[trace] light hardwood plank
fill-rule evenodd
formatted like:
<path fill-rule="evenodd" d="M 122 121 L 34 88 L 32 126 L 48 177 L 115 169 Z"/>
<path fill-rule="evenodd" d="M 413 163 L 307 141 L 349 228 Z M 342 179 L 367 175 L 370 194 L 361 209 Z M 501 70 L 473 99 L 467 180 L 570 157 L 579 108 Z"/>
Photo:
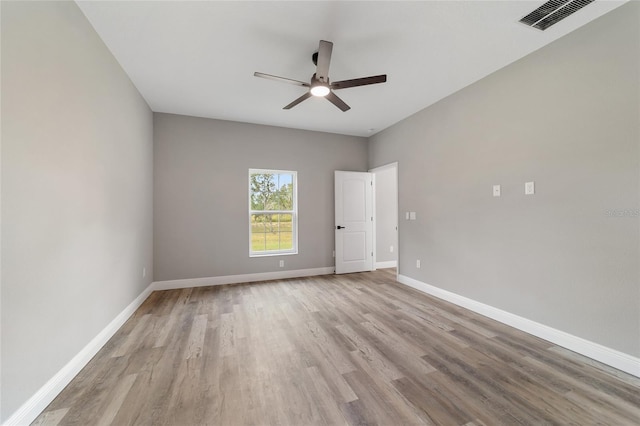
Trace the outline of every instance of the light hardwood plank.
<path fill-rule="evenodd" d="M 55 426 L 59 424 L 62 419 L 68 412 L 69 408 L 63 408 L 65 409 L 60 409 L 46 412 L 37 419 L 32 425 L 35 426 Z"/>
<path fill-rule="evenodd" d="M 131 374 L 126 376 L 114 386 L 112 398 L 101 414 L 100 418 L 97 420 L 96 425 L 101 426 L 111 425 L 113 420 L 115 417 L 123 402 L 127 396 L 137 376 L 136 374 Z"/>

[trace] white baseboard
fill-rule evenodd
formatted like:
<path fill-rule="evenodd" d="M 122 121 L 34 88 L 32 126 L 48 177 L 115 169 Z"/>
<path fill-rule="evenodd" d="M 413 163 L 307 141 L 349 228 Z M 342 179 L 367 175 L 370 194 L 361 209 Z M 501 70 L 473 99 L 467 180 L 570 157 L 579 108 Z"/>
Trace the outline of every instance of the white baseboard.
<path fill-rule="evenodd" d="M 604 346 L 570 334 L 479 302 L 433 286 L 403 275 L 399 275 L 397 280 L 401 283 L 433 296 L 447 301 L 503 323 L 583 355 L 640 378 L 640 359 L 630 355 Z"/>
<path fill-rule="evenodd" d="M 335 272 L 335 268 L 333 267 L 280 271 L 248 274 L 232 275 L 213 277 L 159 281 L 153 283 L 153 290 L 167 290 L 218 285 L 242 283 L 251 282 L 312 276 L 332 274 Z"/>
<path fill-rule="evenodd" d="M 7 420 L 3 425 L 27 425 L 33 422 L 37 417 L 70 382 L 120 328 L 153 291 L 151 283 L 146 289 L 117 316 L 75 356 L 13 414 Z"/>
<path fill-rule="evenodd" d="M 375 267 L 377 268 L 375 269 L 392 268 L 397 267 L 397 261 L 393 260 L 395 261 L 388 261 L 376 262 Z"/>

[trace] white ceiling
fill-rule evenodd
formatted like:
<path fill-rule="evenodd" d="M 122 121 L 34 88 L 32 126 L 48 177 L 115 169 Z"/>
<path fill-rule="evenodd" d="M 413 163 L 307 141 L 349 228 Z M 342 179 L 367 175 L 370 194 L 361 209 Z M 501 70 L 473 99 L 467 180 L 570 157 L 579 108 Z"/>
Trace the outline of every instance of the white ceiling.
<path fill-rule="evenodd" d="M 472 1 L 285 2 L 203 1 L 78 1 L 79 6 L 154 111 L 363 136 L 374 134 L 547 44 L 624 3 L 620 1 L 598 0 L 544 32 L 524 26 L 517 21 L 545 1 Z M 388 83 L 340 90 L 335 92 L 353 108 L 344 113 L 324 99 L 310 98 L 290 111 L 281 108 L 304 93 L 304 88 L 254 77 L 254 70 L 307 82 L 316 68 L 310 59 L 321 38 L 335 43 L 329 75 L 335 81 L 387 73 Z"/>

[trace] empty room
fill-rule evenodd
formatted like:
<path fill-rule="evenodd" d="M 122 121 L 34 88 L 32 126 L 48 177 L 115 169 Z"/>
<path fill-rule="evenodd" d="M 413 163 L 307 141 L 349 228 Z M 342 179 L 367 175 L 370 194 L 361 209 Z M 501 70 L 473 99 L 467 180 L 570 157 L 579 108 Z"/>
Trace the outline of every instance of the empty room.
<path fill-rule="evenodd" d="M 640 424 L 640 2 L 612 0 L 432 1 L 1 1 L 0 6 L 0 425 L 391 425 Z"/>

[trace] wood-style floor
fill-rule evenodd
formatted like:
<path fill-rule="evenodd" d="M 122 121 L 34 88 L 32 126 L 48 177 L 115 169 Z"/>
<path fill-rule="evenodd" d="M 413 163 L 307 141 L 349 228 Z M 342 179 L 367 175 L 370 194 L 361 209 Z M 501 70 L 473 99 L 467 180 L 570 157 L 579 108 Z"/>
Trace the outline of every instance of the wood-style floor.
<path fill-rule="evenodd" d="M 86 425 L 285 425 L 364 424 L 393 425 L 438 424 L 443 425 L 590 424 L 640 424 L 640 380 L 496 322 L 396 283 L 392 271 L 367 273 L 154 292 L 125 325 L 40 416 L 35 424 Z"/>

